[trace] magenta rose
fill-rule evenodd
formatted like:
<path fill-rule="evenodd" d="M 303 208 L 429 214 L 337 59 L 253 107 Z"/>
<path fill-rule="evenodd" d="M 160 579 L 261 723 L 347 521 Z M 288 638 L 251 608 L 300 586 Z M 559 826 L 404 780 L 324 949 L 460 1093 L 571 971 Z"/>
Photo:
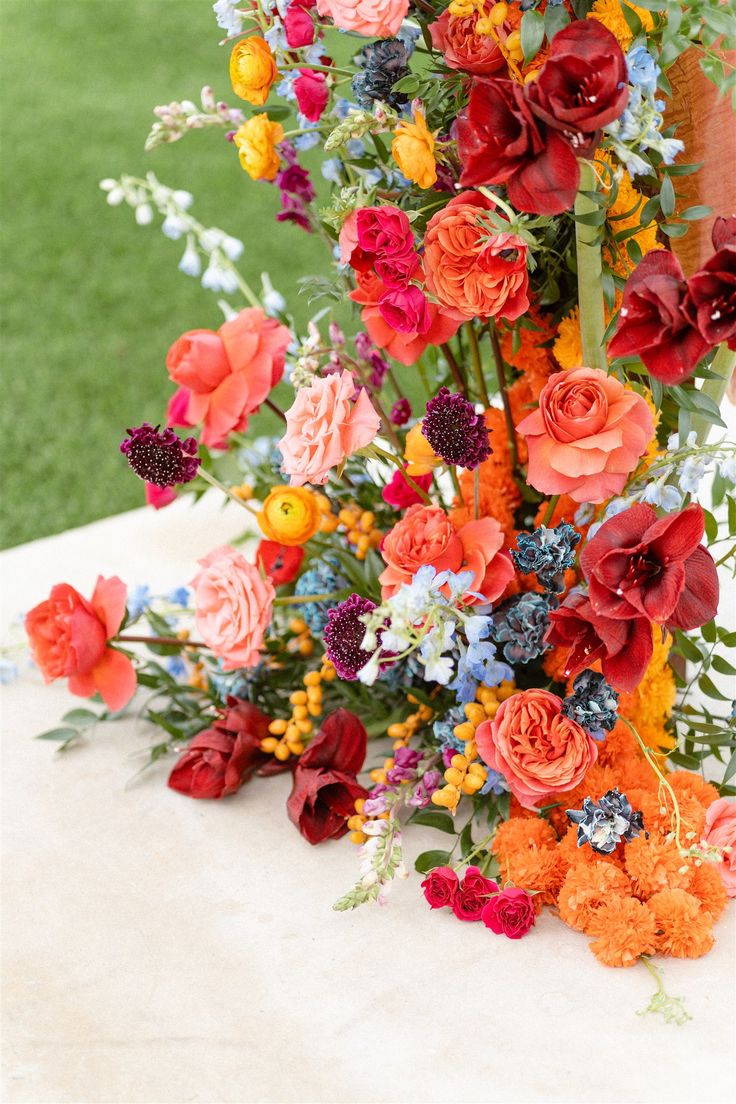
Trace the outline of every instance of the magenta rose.
<path fill-rule="evenodd" d="M 480 920 L 496 934 L 503 934 L 512 939 L 521 939 L 536 922 L 536 915 L 532 896 L 525 890 L 514 887 L 508 887 L 489 899 L 482 910 Z"/>
<path fill-rule="evenodd" d="M 459 878 L 453 869 L 449 867 L 437 867 L 429 872 L 428 876 L 421 884 L 425 898 L 432 909 L 447 907 L 452 907 L 459 888 Z"/>
<path fill-rule="evenodd" d="M 423 500 L 406 478 L 402 470 L 397 470 L 388 484 L 383 488 L 382 495 L 385 502 L 397 509 L 403 510 L 414 504 L 421 504 Z M 414 482 L 424 491 L 428 491 L 432 481 L 432 473 L 417 475 L 412 477 Z"/>
<path fill-rule="evenodd" d="M 314 5 L 310 0 L 294 0 L 287 7 L 283 20 L 287 43 L 291 49 L 297 49 L 301 47 L 312 45 L 315 35 L 315 26 L 314 21 L 308 10 Z"/>
<path fill-rule="evenodd" d="M 324 73 L 306 68 L 300 70 L 300 75 L 294 82 L 293 88 L 296 95 L 299 110 L 309 122 L 318 122 L 326 106 L 329 96 L 329 91 Z"/>
<path fill-rule="evenodd" d="M 374 257 L 395 257 L 414 252 L 414 237 L 408 217 L 404 211 L 391 205 L 358 208 L 355 225 L 358 245 L 363 252 Z"/>
<path fill-rule="evenodd" d="M 389 288 L 381 297 L 378 304 L 381 315 L 385 322 L 399 333 L 426 334 L 430 328 L 432 321 L 427 298 L 420 288 L 415 285 Z"/>
<path fill-rule="evenodd" d="M 456 917 L 463 921 L 473 922 L 479 920 L 484 907 L 492 895 L 498 892 L 498 886 L 496 882 L 483 876 L 477 867 L 469 866 L 465 872 L 464 878 L 452 902 L 452 908 Z"/>

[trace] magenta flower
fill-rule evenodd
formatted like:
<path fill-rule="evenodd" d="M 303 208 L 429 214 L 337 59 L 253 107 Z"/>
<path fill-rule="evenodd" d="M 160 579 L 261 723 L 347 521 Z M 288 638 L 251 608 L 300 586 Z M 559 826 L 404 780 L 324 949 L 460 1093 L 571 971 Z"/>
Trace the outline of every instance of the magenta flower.
<path fill-rule="evenodd" d="M 144 423 L 140 427 L 128 428 L 127 432 L 130 436 L 124 439 L 119 450 L 125 455 L 132 470 L 143 480 L 158 487 L 171 487 L 189 482 L 195 478 L 201 462 L 197 455 L 197 442 L 192 436 L 182 440 L 170 427 L 159 432 L 159 427 Z"/>

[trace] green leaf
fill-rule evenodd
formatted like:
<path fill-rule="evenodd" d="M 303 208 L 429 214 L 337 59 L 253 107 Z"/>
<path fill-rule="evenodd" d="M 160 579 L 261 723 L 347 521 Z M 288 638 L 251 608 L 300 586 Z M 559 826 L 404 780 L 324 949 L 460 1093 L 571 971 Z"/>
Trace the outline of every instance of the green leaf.
<path fill-rule="evenodd" d="M 688 221 L 695 221 L 707 217 L 712 214 L 713 208 L 705 205 L 694 205 L 682 211 L 679 217 Z"/>
<path fill-rule="evenodd" d="M 723 784 L 727 783 L 734 774 L 736 774 L 736 751 L 734 751 L 729 762 L 723 777 Z"/>
<path fill-rule="evenodd" d="M 714 621 L 712 620 L 701 626 L 701 634 L 703 638 L 707 643 L 711 644 L 715 643 L 717 636 L 717 629 Z"/>
<path fill-rule="evenodd" d="M 424 809 L 416 812 L 410 819 L 408 823 L 430 827 L 455 835 L 456 833 L 454 820 L 449 814 L 438 810 L 428 809 Z"/>
<path fill-rule="evenodd" d="M 698 685 L 701 691 L 708 697 L 722 701 L 729 701 L 731 700 L 721 693 L 709 677 L 703 674 L 698 681 Z"/>
<path fill-rule="evenodd" d="M 717 539 L 718 533 L 718 524 L 716 519 L 710 511 L 703 510 L 706 534 L 710 543 L 712 543 Z"/>
<path fill-rule="evenodd" d="M 687 223 L 668 223 L 666 224 L 661 224 L 660 228 L 668 237 L 677 239 L 686 235 L 688 231 L 688 227 Z"/>
<path fill-rule="evenodd" d="M 450 858 L 450 853 L 446 851 L 436 850 L 429 850 L 419 855 L 415 861 L 415 870 L 420 873 L 426 873 L 437 867 L 447 865 Z"/>
<path fill-rule="evenodd" d="M 674 213 L 676 204 L 674 188 L 670 176 L 666 173 L 663 178 L 660 193 L 661 210 L 666 217 L 670 217 Z"/>
<path fill-rule="evenodd" d="M 530 10 L 525 12 L 522 18 L 520 29 L 521 46 L 525 62 L 528 63 L 535 57 L 543 42 L 545 33 L 545 23 L 544 18 L 538 11 Z"/>
<path fill-rule="evenodd" d="M 728 524 L 730 533 L 736 533 L 736 500 L 731 495 L 727 495 L 728 509 Z"/>
<path fill-rule="evenodd" d="M 35 738 L 41 740 L 46 740 L 64 742 L 77 738 L 80 734 L 78 728 L 68 727 L 57 727 L 37 735 Z"/>
<path fill-rule="evenodd" d="M 472 818 L 465 826 L 460 837 L 460 846 L 461 856 L 463 858 L 473 850 L 474 843 L 472 833 Z"/>
<path fill-rule="evenodd" d="M 563 3 L 555 6 L 554 6 L 548 3 L 544 15 L 544 32 L 548 41 L 551 41 L 555 34 L 566 26 L 570 21 L 570 17 Z"/>
<path fill-rule="evenodd" d="M 703 660 L 700 651 L 695 643 L 688 637 L 679 631 L 676 636 L 676 646 L 678 651 L 689 661 L 695 663 L 699 663 Z"/>
<path fill-rule="evenodd" d="M 98 722 L 101 718 L 93 711 L 81 708 L 76 708 L 67 712 L 63 715 L 62 720 L 77 728 L 83 728 L 88 727 Z"/>
<path fill-rule="evenodd" d="M 721 656 L 714 656 L 712 662 L 712 666 L 714 670 L 723 675 L 732 676 L 736 675 L 736 667 L 735 667 Z"/>

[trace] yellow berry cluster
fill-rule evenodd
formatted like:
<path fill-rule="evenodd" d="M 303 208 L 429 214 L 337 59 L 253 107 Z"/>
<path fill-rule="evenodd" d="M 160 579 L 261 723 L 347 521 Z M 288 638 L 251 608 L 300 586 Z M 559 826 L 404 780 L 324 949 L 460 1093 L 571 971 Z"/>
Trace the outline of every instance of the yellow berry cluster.
<path fill-rule="evenodd" d="M 320 525 L 319 531 L 323 533 L 329 534 L 333 532 L 338 528 L 339 524 L 338 518 L 332 511 L 332 504 L 330 500 L 326 495 L 317 492 L 313 492 L 318 503 L 322 518 Z"/>
<path fill-rule="evenodd" d="M 289 630 L 293 634 L 286 644 L 286 650 L 291 654 L 297 653 L 301 656 L 308 657 L 312 655 L 314 651 L 314 643 L 309 629 L 305 621 L 301 618 L 294 617 L 289 622 Z"/>
<path fill-rule="evenodd" d="M 375 526 L 375 514 L 369 510 L 363 510 L 356 505 L 341 508 L 337 517 L 337 523 L 345 527 L 348 542 L 355 546 L 355 554 L 357 559 L 361 561 L 365 559 L 370 548 L 378 548 L 383 538 L 383 532 Z"/>
<path fill-rule="evenodd" d="M 324 660 L 322 668 L 305 673 L 302 679 L 305 689 L 293 691 L 288 699 L 293 707 L 290 719 L 278 718 L 269 723 L 269 735 L 261 741 L 261 750 L 273 755 L 280 761 L 286 761 L 291 755 L 298 756 L 304 749 L 304 738 L 312 733 L 314 727 L 313 718 L 321 717 L 323 695 L 322 682 L 335 680 L 336 672 L 333 666 L 328 660 Z"/>
<path fill-rule="evenodd" d="M 355 801 L 355 814 L 348 818 L 347 825 L 350 830 L 349 837 L 350 841 L 356 844 L 364 844 L 369 836 L 362 830 L 365 823 L 369 820 L 388 819 L 389 813 L 385 812 L 373 817 L 367 817 L 363 811 L 365 803 L 365 799 L 361 798 Z"/>
<path fill-rule="evenodd" d="M 248 502 L 254 497 L 254 488 L 250 485 L 246 483 L 229 486 L 230 493 L 243 502 Z"/>
<path fill-rule="evenodd" d="M 419 707 L 402 722 L 397 722 L 388 726 L 387 735 L 394 741 L 393 746 L 395 750 L 401 747 L 405 747 L 418 730 L 423 725 L 428 723 L 435 714 L 429 706 L 420 704 L 414 696 L 409 694 L 407 699 L 410 703 Z"/>

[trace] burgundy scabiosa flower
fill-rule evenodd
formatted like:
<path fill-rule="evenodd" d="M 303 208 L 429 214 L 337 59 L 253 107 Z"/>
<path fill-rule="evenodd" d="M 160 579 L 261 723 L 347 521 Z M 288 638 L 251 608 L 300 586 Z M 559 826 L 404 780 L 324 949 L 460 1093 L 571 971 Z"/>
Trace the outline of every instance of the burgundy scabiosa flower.
<path fill-rule="evenodd" d="M 422 434 L 429 442 L 434 452 L 448 464 L 453 464 L 471 470 L 487 459 L 492 451 L 489 440 L 488 430 L 483 415 L 476 414 L 473 404 L 459 394 L 452 394 L 447 387 L 442 387 L 436 396 L 427 403 L 426 413 L 422 421 Z"/>
<path fill-rule="evenodd" d="M 377 606 L 372 601 L 354 593 L 337 606 L 328 611 L 328 620 L 324 630 L 324 639 L 327 658 L 331 661 L 341 679 L 352 681 L 356 680 L 360 671 L 371 657 L 372 653 L 362 648 L 366 627 L 359 617 L 374 610 Z"/>
<path fill-rule="evenodd" d="M 144 423 L 140 426 L 126 429 L 129 436 L 121 442 L 120 451 L 125 455 L 132 470 L 143 480 L 158 487 L 171 487 L 189 482 L 195 478 L 201 462 L 197 455 L 197 444 L 195 438 L 189 437 L 183 440 L 169 427 L 160 432 L 160 427 Z"/>

